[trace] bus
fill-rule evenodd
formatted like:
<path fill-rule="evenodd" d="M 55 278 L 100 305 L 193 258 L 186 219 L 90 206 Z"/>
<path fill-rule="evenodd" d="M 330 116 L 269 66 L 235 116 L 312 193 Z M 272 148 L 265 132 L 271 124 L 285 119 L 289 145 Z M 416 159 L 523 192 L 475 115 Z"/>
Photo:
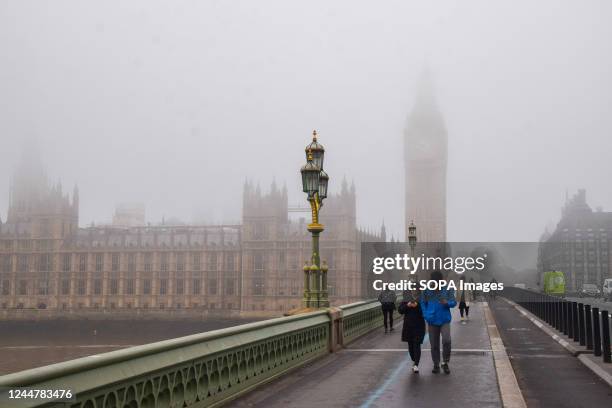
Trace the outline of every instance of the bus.
<path fill-rule="evenodd" d="M 565 277 L 563 272 L 559 271 L 548 271 L 544 273 L 544 293 L 550 295 L 562 296 L 565 295 Z"/>

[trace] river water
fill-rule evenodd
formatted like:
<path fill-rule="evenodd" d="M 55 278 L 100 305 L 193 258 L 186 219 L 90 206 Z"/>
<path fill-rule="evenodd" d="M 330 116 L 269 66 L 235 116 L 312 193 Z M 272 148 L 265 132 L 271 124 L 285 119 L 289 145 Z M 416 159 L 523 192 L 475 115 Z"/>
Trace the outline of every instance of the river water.
<path fill-rule="evenodd" d="M 160 321 L 148 320 L 126 321 L 100 321 L 90 320 L 74 321 L 70 320 L 48 321 L 14 322 L 0 321 L 0 375 L 69 360 L 85 356 L 102 353 L 132 346 L 243 324 L 250 321 L 235 319 L 212 319 L 204 321 Z"/>

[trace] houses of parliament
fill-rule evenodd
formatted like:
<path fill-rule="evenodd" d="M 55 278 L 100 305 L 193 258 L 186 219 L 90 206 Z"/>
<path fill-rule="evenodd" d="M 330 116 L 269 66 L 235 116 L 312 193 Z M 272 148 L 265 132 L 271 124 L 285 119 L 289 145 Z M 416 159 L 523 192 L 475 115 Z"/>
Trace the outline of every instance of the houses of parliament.
<path fill-rule="evenodd" d="M 112 225 L 79 227 L 79 192 L 77 188 L 69 195 L 64 192 L 60 184 L 49 185 L 40 158 L 24 155 L 11 180 L 8 215 L 6 222 L 0 221 L 0 318 L 30 314 L 46 316 L 146 315 L 157 316 L 255 316 L 276 315 L 301 306 L 303 287 L 302 263 L 310 258 L 311 242 L 304 220 L 290 220 L 286 188 L 278 188 L 274 183 L 266 193 L 247 181 L 244 186 L 242 223 L 238 225 L 172 225 L 165 223 L 154 226 L 129 222 L 130 215 L 116 214 Z M 360 242 L 386 240 L 384 226 L 379 233 L 367 233 L 356 226 L 356 188 L 343 181 L 339 193 L 328 198 L 322 216 L 326 231 L 321 240 L 321 255 L 329 264 L 329 291 L 332 304 L 345 304 L 363 299 L 367 278 L 360 273 Z"/>
<path fill-rule="evenodd" d="M 311 258 L 311 238 L 304 219 L 292 220 L 289 216 L 287 190 L 273 184 L 266 193 L 249 182 L 245 183 L 242 198 L 242 223 L 235 225 L 181 225 L 163 222 L 157 225 L 145 225 L 144 210 L 117 211 L 111 225 L 79 227 L 79 192 L 77 188 L 70 194 L 65 194 L 60 184 L 50 185 L 45 175 L 40 157 L 27 149 L 10 182 L 8 219 L 0 224 L 0 319 L 34 310 L 41 314 L 79 316 L 83 314 L 110 313 L 114 316 L 122 313 L 164 317 L 169 315 L 204 316 L 215 314 L 230 316 L 275 315 L 300 307 L 303 293 L 303 263 Z M 426 75 L 422 79 L 416 94 L 415 104 L 407 120 L 404 134 L 405 190 L 405 211 L 406 231 L 412 221 L 417 225 L 419 242 L 444 242 L 446 238 L 446 201 L 447 137 L 445 124 L 435 99 L 431 79 Z M 332 305 L 347 304 L 371 295 L 368 271 L 361 272 L 361 243 L 387 241 L 384 224 L 378 233 L 365 232 L 356 225 L 356 188 L 343 180 L 340 192 L 327 198 L 321 219 L 327 230 L 321 236 L 321 258 L 328 261 L 328 290 Z"/>

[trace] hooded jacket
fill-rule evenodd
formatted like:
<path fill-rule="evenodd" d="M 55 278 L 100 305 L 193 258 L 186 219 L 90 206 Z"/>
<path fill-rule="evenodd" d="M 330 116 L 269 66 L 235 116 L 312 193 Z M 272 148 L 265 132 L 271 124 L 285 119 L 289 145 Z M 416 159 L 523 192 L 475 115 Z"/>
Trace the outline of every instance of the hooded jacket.
<path fill-rule="evenodd" d="M 455 293 L 454 289 L 447 289 L 445 288 L 437 291 L 431 290 L 427 290 L 422 293 L 421 300 L 421 307 L 423 311 L 423 316 L 427 323 L 431 325 L 440 326 L 450 322 L 451 318 L 450 308 L 455 307 L 457 303 L 455 297 Z M 447 299 L 447 304 L 440 303 L 440 299 Z"/>

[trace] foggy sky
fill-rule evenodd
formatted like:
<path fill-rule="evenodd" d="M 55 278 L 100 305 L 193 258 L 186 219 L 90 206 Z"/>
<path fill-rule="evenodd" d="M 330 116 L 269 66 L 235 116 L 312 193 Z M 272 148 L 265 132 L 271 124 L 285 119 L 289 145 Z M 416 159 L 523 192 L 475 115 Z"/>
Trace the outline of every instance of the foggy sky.
<path fill-rule="evenodd" d="M 404 222 L 403 127 L 413 103 L 420 73 L 428 66 L 432 72 L 449 139 L 448 190 L 448 239 L 452 241 L 536 241 L 546 225 L 557 223 L 566 190 L 586 187 L 588 204 L 612 211 L 611 159 L 612 147 L 612 3 L 605 1 L 378 1 L 203 1 L 157 2 L 69 1 L 34 2 L 0 1 L 0 218 L 6 220 L 9 180 L 25 138 L 37 138 L 50 179 L 62 181 L 66 192 L 77 182 L 81 190 L 80 223 L 109 222 L 117 202 L 144 202 L 148 221 L 156 223 L 164 216 L 223 222 L 240 221 L 242 184 L 247 175 L 267 190 L 273 179 L 288 186 L 290 203 L 304 203 L 298 174 L 312 130 L 316 128 L 327 151 L 325 163 L 332 191 L 339 191 L 343 175 L 356 182 L 359 224 L 375 229 L 384 218 L 389 233 L 402 238 Z"/>

